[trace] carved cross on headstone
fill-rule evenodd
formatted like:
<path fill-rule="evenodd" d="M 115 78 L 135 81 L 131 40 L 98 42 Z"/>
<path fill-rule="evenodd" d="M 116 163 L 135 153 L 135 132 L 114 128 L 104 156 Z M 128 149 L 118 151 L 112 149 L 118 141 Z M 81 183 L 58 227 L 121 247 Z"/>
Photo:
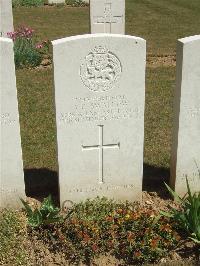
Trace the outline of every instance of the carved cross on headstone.
<path fill-rule="evenodd" d="M 121 16 L 114 16 L 112 12 L 112 3 L 105 3 L 104 6 L 104 16 L 95 16 L 94 18 L 94 22 L 97 24 L 104 24 L 104 33 L 111 33 L 112 31 L 112 24 L 120 23 L 122 21 L 123 17 Z"/>
<path fill-rule="evenodd" d="M 100 184 L 104 183 L 104 161 L 103 157 L 104 153 L 104 149 L 120 148 L 120 142 L 116 144 L 104 144 L 103 133 L 103 125 L 98 125 L 99 129 L 99 144 L 95 145 L 87 146 L 82 145 L 82 149 L 85 150 L 92 150 L 96 149 L 99 150 L 99 182 Z"/>

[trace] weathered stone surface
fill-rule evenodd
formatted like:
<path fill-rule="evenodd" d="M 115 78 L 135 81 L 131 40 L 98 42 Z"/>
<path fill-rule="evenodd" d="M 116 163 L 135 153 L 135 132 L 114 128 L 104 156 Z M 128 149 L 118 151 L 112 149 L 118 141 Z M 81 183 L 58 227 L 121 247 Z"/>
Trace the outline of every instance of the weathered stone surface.
<path fill-rule="evenodd" d="M 189 182 L 192 192 L 200 191 L 200 35 L 189 37 L 178 40 L 177 49 L 177 71 L 174 110 L 174 126 L 172 150 L 171 171 L 171 185 L 179 195 L 183 195 L 187 192 L 186 183 L 186 177 L 188 177 Z"/>
<path fill-rule="evenodd" d="M 48 0 L 48 3 L 51 4 L 60 4 L 65 3 L 65 0 Z"/>
<path fill-rule="evenodd" d="M 90 0 L 90 17 L 91 33 L 106 33 L 121 34 L 125 34 L 125 0 Z"/>
<path fill-rule="evenodd" d="M 59 173 L 60 196 L 62 205 L 67 199 L 76 202 L 99 195 L 122 200 L 140 200 L 142 188 L 143 164 L 144 118 L 146 43 L 143 39 L 129 36 L 110 34 L 97 34 L 78 36 L 53 41 L 55 92 Z"/>
<path fill-rule="evenodd" d="M 0 37 L 7 37 L 7 33 L 13 31 L 13 22 L 12 5 L 12 0 L 0 0 Z"/>
<path fill-rule="evenodd" d="M 0 134 L 1 138 L 0 151 L 1 162 L 0 169 L 0 207 L 8 207 L 6 206 L 16 207 L 20 206 L 20 202 L 19 197 L 25 197 L 24 177 L 23 172 L 22 153 L 21 148 L 20 131 L 18 110 L 17 95 L 16 84 L 15 71 L 13 49 L 13 45 L 12 40 L 5 38 L 0 38 L 0 83 L 1 105 L 1 130 Z"/>

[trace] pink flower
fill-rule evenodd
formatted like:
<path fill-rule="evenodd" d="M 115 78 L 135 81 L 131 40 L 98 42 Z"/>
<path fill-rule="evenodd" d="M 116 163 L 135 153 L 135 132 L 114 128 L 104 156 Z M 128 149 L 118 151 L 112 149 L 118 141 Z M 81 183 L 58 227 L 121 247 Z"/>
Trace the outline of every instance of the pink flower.
<path fill-rule="evenodd" d="M 41 42 L 40 44 L 36 44 L 35 48 L 36 46 L 36 49 L 40 49 L 43 48 L 43 44 Z"/>
<path fill-rule="evenodd" d="M 31 39 L 33 36 L 34 30 L 30 28 L 22 26 L 21 27 L 16 30 L 17 31 L 12 32 L 8 32 L 7 35 L 10 38 L 14 41 L 18 38 L 24 38 Z"/>
<path fill-rule="evenodd" d="M 16 39 L 17 35 L 17 33 L 15 32 L 9 32 L 8 31 L 7 36 L 13 40 L 14 41 Z"/>

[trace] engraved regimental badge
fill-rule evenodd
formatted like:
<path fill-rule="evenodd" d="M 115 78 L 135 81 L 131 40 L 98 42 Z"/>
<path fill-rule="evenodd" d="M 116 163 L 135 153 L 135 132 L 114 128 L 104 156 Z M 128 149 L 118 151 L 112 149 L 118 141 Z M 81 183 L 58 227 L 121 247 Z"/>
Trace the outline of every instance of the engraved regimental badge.
<path fill-rule="evenodd" d="M 80 70 L 80 74 L 82 81 L 87 88 L 92 91 L 97 92 L 102 92 L 110 90 L 113 86 L 116 81 L 120 78 L 122 71 L 121 63 L 120 62 L 116 55 L 115 55 L 109 51 L 105 47 L 99 46 L 97 46 L 96 48 L 85 57 L 85 62 L 81 65 Z"/>

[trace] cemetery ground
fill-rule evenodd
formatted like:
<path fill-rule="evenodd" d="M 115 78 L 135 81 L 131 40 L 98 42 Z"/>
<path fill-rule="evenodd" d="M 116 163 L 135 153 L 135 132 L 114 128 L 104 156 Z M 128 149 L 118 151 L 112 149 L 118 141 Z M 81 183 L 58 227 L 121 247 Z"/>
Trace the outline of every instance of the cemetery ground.
<path fill-rule="evenodd" d="M 200 16 L 200 9 L 199 0 L 188 1 L 184 0 L 128 0 L 126 4 L 126 34 L 139 36 L 147 40 L 146 102 L 145 115 L 144 171 L 143 192 L 143 202 L 139 211 L 153 215 L 162 209 L 169 210 L 174 204 L 170 199 L 164 185 L 169 179 L 169 170 L 172 123 L 173 89 L 175 85 L 176 45 L 176 39 L 199 34 Z M 25 68 L 16 70 L 23 154 L 25 173 L 26 192 L 32 204 L 39 205 L 33 198 L 40 200 L 50 194 L 57 200 L 57 187 L 56 135 L 54 105 L 53 80 L 53 73 L 52 64 L 30 69 Z M 50 228 L 48 231 L 44 225 L 43 230 L 39 229 L 35 230 L 27 229 L 27 221 L 23 212 L 5 212 L 0 215 L 0 231 L 5 230 L 6 239 L 1 239 L 8 244 L 5 248 L 5 258 L 10 259 L 7 263 L 21 265 L 33 264 L 37 260 L 37 265 L 67 265 L 68 261 L 63 257 L 64 247 L 76 257 L 88 264 L 87 255 L 84 261 L 82 254 L 77 252 L 83 248 L 75 244 L 71 246 L 65 242 L 61 233 L 66 228 L 73 230 L 68 223 L 63 227 Z M 22 7 L 14 8 L 14 22 L 15 28 L 21 25 L 29 26 L 34 29 L 40 40 L 53 40 L 68 36 L 89 33 L 89 7 L 44 6 L 28 8 Z M 159 263 L 165 262 L 171 265 L 177 260 L 177 265 L 198 265 L 199 250 L 197 245 L 187 239 L 185 235 L 181 235 L 181 246 L 171 248 L 170 253 L 158 259 Z M 128 265 L 129 261 L 123 261 L 120 256 L 106 256 L 105 254 L 91 263 L 95 265 Z M 114 211 L 110 206 L 111 213 L 119 211 L 119 219 L 129 214 L 129 208 L 120 214 L 122 208 L 118 205 Z M 85 247 L 84 251 L 89 257 L 88 250 L 98 253 L 94 245 L 91 249 Z M 112 219 L 112 215 L 108 212 L 106 217 Z M 58 232 L 58 238 L 54 237 L 53 232 Z M 140 253 L 135 253 L 136 257 L 140 257 Z M 141 263 L 138 258 L 136 265 Z M 164 228 L 170 232 L 171 228 Z M 86 235 L 85 242 L 89 241 Z M 15 245 L 21 246 L 16 249 Z"/>

